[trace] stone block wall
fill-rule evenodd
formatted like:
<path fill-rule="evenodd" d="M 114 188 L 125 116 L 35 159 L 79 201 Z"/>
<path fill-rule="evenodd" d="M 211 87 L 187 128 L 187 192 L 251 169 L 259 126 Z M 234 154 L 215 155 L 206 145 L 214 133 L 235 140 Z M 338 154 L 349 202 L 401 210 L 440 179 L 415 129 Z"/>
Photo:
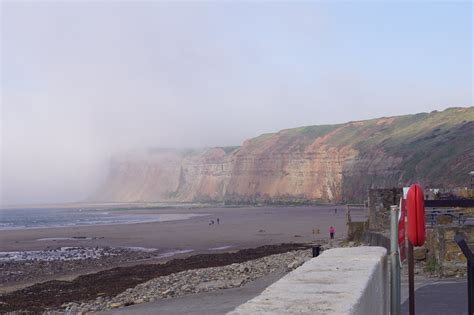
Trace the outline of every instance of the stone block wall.
<path fill-rule="evenodd" d="M 364 232 L 366 231 L 367 227 L 367 223 L 365 222 L 349 222 L 346 224 L 348 229 L 347 232 L 347 241 L 361 241 L 363 240 Z"/>
<path fill-rule="evenodd" d="M 426 245 L 429 257 L 434 258 L 436 262 L 436 272 L 442 276 L 450 276 L 459 275 L 464 276 L 467 272 L 466 261 L 465 257 L 454 240 L 454 236 L 458 233 L 463 236 L 472 251 L 474 250 L 474 225 L 460 226 L 451 225 L 449 226 L 439 226 L 427 231 L 427 238 Z"/>
<path fill-rule="evenodd" d="M 401 197 L 403 193 L 402 188 L 385 188 L 383 189 L 369 189 L 369 229 L 374 230 L 384 230 L 390 228 L 390 205 L 398 205 Z"/>

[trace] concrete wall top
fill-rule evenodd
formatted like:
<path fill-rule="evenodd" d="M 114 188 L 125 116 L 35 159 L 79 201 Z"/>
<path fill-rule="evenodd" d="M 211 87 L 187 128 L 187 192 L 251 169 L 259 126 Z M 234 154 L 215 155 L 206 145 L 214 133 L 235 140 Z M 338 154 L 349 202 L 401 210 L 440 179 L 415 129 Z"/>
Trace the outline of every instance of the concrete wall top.
<path fill-rule="evenodd" d="M 260 295 L 241 305 L 228 314 L 236 315 L 241 314 L 370 314 L 386 314 L 386 302 L 388 290 L 387 284 L 386 249 L 381 247 L 365 247 L 338 248 L 325 251 L 319 257 L 311 259 L 303 265 L 287 275 L 264 290 Z"/>

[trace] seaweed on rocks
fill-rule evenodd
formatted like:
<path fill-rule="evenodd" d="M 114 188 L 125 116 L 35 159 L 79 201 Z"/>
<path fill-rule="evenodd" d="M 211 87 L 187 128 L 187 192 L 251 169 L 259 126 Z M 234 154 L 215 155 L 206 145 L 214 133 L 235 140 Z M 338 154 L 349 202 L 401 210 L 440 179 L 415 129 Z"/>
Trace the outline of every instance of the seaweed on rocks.
<path fill-rule="evenodd" d="M 293 244 L 268 245 L 250 249 L 244 249 L 234 252 L 194 255 L 187 258 L 174 259 L 162 264 L 144 264 L 124 267 L 120 267 L 80 276 L 71 281 L 61 281 L 55 280 L 37 284 L 23 289 L 4 294 L 0 298 L 0 312 L 29 312 L 38 313 L 59 308 L 63 305 L 70 302 L 86 302 L 99 296 L 106 297 L 113 297 L 128 289 L 151 279 L 187 270 L 230 265 L 234 263 L 240 263 L 272 255 L 300 249 L 308 248 L 308 245 L 292 243 Z"/>

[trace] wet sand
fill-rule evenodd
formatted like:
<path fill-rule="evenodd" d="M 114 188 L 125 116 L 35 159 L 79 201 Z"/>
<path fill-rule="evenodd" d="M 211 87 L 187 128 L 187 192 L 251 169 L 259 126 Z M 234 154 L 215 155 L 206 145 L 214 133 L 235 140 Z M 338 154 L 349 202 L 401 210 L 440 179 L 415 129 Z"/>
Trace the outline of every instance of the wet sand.
<path fill-rule="evenodd" d="M 336 215 L 334 211 L 335 206 L 273 207 L 202 208 L 184 209 L 180 208 L 160 209 L 136 209 L 132 213 L 155 213 L 159 214 L 172 213 L 196 213 L 209 215 L 185 220 L 116 225 L 92 226 L 81 226 L 62 228 L 49 228 L 18 230 L 8 230 L 0 231 L 0 251 L 18 251 L 43 250 L 67 246 L 92 247 L 136 247 L 153 248 L 164 251 L 175 250 L 192 250 L 196 252 L 207 252 L 213 249 L 235 249 L 252 247 L 262 245 L 295 242 L 309 242 L 318 239 L 328 239 L 328 227 L 333 224 L 336 229 L 336 237 L 342 237 L 346 232 L 344 221 L 344 209 L 341 205 Z M 210 219 L 215 221 L 218 216 L 220 220 L 220 224 L 209 225 Z M 313 234 L 313 229 L 320 229 L 320 235 Z"/>
<path fill-rule="evenodd" d="M 122 250 L 123 254 L 97 259 L 86 259 L 74 261 L 56 261 L 48 262 L 37 260 L 10 262 L 0 261 L 0 292 L 8 292 L 40 282 L 51 280 L 70 280 L 80 275 L 92 273 L 116 267 L 140 264 L 150 264 L 207 253 L 220 253 L 267 245 L 286 243 L 306 243 L 329 239 L 328 227 L 332 224 L 336 229 L 336 238 L 343 238 L 346 232 L 344 207 L 340 206 L 336 214 L 334 210 L 336 206 L 319 206 L 287 207 L 269 206 L 267 207 L 246 207 L 184 208 L 119 210 L 123 212 L 145 214 L 193 213 L 206 215 L 184 220 L 129 224 L 93 226 L 81 226 L 62 228 L 49 228 L 0 231 L 0 252 L 58 250 L 62 247 L 78 247 L 82 253 L 83 249 L 95 251 L 105 248 L 109 251 Z M 320 229 L 320 234 L 313 234 L 313 230 Z M 209 225 L 210 220 L 214 220 L 215 224 Z M 220 218 L 220 224 L 216 223 L 216 218 Z M 125 248 L 135 248 L 130 252 Z"/>

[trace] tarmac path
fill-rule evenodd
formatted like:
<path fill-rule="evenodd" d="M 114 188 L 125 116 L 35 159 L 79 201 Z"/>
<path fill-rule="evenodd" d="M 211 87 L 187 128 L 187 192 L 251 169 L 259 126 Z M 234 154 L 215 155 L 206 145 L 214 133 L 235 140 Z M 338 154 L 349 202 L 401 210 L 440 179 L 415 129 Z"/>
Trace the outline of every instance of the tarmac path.
<path fill-rule="evenodd" d="M 463 279 L 430 281 L 426 283 L 422 283 L 419 287 L 415 287 L 415 313 L 418 315 L 463 315 L 468 314 L 467 283 L 466 278 Z M 409 314 L 408 290 L 408 286 L 404 284 L 402 287 L 402 301 L 401 314 Z"/>
<path fill-rule="evenodd" d="M 134 305 L 119 309 L 96 313 L 96 314 L 109 315 L 113 314 L 122 315 L 128 314 L 151 315 L 161 314 L 178 315 L 184 314 L 191 315 L 210 315 L 225 314 L 234 309 L 241 304 L 260 294 L 264 289 L 285 275 L 287 273 L 282 270 L 273 273 L 251 282 L 241 287 L 202 293 L 169 299 L 160 300 L 144 304 Z"/>

